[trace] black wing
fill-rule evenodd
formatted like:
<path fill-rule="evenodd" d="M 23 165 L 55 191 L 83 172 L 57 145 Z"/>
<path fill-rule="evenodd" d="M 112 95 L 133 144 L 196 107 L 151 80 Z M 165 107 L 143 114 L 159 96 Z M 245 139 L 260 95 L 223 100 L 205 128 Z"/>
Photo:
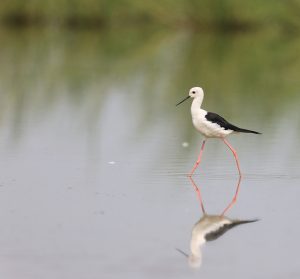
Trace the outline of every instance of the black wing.
<path fill-rule="evenodd" d="M 205 116 L 206 119 L 211 122 L 214 123 L 218 124 L 218 125 L 226 130 L 240 131 L 241 130 L 240 128 L 235 126 L 231 124 L 222 117 L 219 115 L 215 113 L 211 112 L 207 112 L 207 114 Z"/>
<path fill-rule="evenodd" d="M 233 223 L 229 223 L 231 224 L 225 224 L 217 229 L 217 230 L 210 232 L 207 234 L 205 236 L 206 241 L 211 241 L 215 240 L 221 236 L 230 229 L 234 227 L 235 226 L 237 225 Z"/>
<path fill-rule="evenodd" d="M 226 130 L 232 130 L 237 132 L 252 133 L 256 134 L 260 134 L 262 133 L 251 130 L 240 128 L 236 126 L 231 124 L 218 114 L 211 112 L 207 112 L 207 113 L 205 116 L 206 119 L 211 122 L 214 123 L 218 124 L 218 125 Z"/>
<path fill-rule="evenodd" d="M 206 241 L 211 241 L 215 240 L 221 236 L 225 233 L 230 229 L 242 224 L 245 224 L 255 222 L 259 220 L 257 219 L 253 219 L 255 220 L 247 220 L 235 221 L 231 223 L 227 224 L 225 224 L 222 226 L 218 228 L 214 231 L 207 233 L 205 236 Z"/>

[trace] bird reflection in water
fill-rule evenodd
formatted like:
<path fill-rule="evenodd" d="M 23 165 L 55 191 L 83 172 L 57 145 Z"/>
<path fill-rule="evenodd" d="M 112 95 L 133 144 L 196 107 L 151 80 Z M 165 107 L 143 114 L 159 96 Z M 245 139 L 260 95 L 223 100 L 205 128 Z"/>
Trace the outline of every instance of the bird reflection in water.
<path fill-rule="evenodd" d="M 189 178 L 195 190 L 203 215 L 197 223 L 193 226 L 190 247 L 190 255 L 187 254 L 179 249 L 176 250 L 183 254 L 188 258 L 189 266 L 196 268 L 200 267 L 202 263 L 202 259 L 201 246 L 208 241 L 212 241 L 217 239 L 229 230 L 239 225 L 258 221 L 258 219 L 246 220 L 231 219 L 225 216 L 225 214 L 236 202 L 240 187 L 241 177 L 239 178 L 236 189 L 235 194 L 232 200 L 220 215 L 210 215 L 206 213 L 203 202 L 200 190 L 197 186 L 193 179 L 190 176 Z"/>

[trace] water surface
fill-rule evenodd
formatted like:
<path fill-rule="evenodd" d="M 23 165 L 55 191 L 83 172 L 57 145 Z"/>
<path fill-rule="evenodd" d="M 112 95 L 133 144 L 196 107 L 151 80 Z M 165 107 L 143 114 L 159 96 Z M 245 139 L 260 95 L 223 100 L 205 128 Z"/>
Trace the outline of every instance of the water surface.
<path fill-rule="evenodd" d="M 113 32 L 61 32 L 50 30 L 33 30 L 13 31 L 1 30 L 0 35 L 2 43 L 0 51 L 0 218 L 2 225 L 0 233 L 0 273 L 2 277 L 15 279 L 44 278 L 218 278 L 299 278 L 298 249 L 300 228 L 299 219 L 299 143 L 300 61 L 298 52 L 300 43 L 298 38 L 283 38 L 275 34 L 258 33 L 229 35 L 151 32 L 128 32 L 127 36 L 118 36 Z M 176 108 L 175 104 L 187 94 L 189 87 L 201 84 L 205 91 L 204 107 L 208 110 L 218 112 L 234 124 L 263 132 L 262 136 L 250 135 L 234 136 L 228 139 L 238 152 L 244 175 L 236 204 L 226 213 L 227 217 L 244 219 L 260 218 L 259 222 L 234 228 L 215 241 L 204 245 L 202 267 L 194 270 L 177 248 L 189 253 L 192 228 L 202 215 L 197 196 L 192 185 L 186 175 L 196 160 L 202 138 L 192 127 L 188 101 Z M 220 140 L 209 140 L 206 146 L 202 164 L 195 174 L 194 179 L 200 189 L 207 213 L 220 214 L 233 198 L 238 180 L 235 163 L 231 153 Z"/>

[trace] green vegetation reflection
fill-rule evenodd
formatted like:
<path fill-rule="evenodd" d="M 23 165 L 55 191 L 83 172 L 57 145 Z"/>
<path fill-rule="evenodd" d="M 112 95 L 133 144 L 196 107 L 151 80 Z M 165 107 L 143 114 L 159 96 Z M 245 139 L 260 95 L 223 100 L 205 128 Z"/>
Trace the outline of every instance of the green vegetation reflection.
<path fill-rule="evenodd" d="M 152 31 L 143 32 L 131 31 L 124 36 L 120 36 L 114 32 L 63 32 L 29 29 L 25 31 L 1 31 L 0 36 L 2 42 L 0 55 L 1 111 L 1 122 L 8 120 L 16 127 L 30 115 L 35 114 L 42 119 L 64 97 L 86 120 L 85 125 L 94 125 L 99 117 L 108 97 L 114 92 L 126 95 L 126 112 L 137 113 L 141 129 L 145 129 L 161 117 L 172 114 L 174 120 L 185 134 L 189 134 L 193 130 L 185 126 L 187 106 L 175 112 L 171 100 L 174 104 L 185 95 L 191 86 L 200 85 L 206 90 L 205 107 L 217 111 L 229 119 L 247 119 L 255 107 L 256 113 L 253 117 L 269 119 L 277 112 L 277 107 L 288 102 L 292 103 L 298 100 L 300 83 L 300 62 L 298 58 L 300 46 L 300 38 L 286 39 L 276 34 L 261 32 L 244 35 L 215 35 L 185 32 L 171 33 Z"/>

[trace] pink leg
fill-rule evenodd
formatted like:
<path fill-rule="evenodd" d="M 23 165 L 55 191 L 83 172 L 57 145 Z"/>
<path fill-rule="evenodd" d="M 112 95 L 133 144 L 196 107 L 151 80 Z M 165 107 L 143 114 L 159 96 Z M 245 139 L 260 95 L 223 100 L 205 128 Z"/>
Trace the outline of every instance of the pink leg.
<path fill-rule="evenodd" d="M 222 216 L 230 209 L 231 209 L 234 204 L 236 203 L 239 192 L 241 180 L 242 178 L 240 175 L 239 178 L 235 193 L 235 194 L 232 200 L 229 204 L 224 210 L 221 215 Z"/>
<path fill-rule="evenodd" d="M 191 177 L 198 166 L 200 164 L 201 158 L 204 148 L 206 140 L 207 139 L 204 139 L 202 144 L 200 152 L 197 160 L 193 168 L 189 174 L 188 177 Z"/>
<path fill-rule="evenodd" d="M 189 177 L 190 180 L 193 186 L 195 191 L 196 191 L 197 197 L 200 203 L 200 206 L 202 210 L 203 215 L 204 214 L 206 213 L 205 210 L 201 194 L 199 189 L 196 184 L 192 178 L 193 177 Z"/>
<path fill-rule="evenodd" d="M 233 154 L 235 158 L 237 167 L 239 172 L 239 175 L 242 176 L 242 175 L 239 164 L 237 153 L 225 138 L 223 138 L 224 143 L 229 147 Z"/>

